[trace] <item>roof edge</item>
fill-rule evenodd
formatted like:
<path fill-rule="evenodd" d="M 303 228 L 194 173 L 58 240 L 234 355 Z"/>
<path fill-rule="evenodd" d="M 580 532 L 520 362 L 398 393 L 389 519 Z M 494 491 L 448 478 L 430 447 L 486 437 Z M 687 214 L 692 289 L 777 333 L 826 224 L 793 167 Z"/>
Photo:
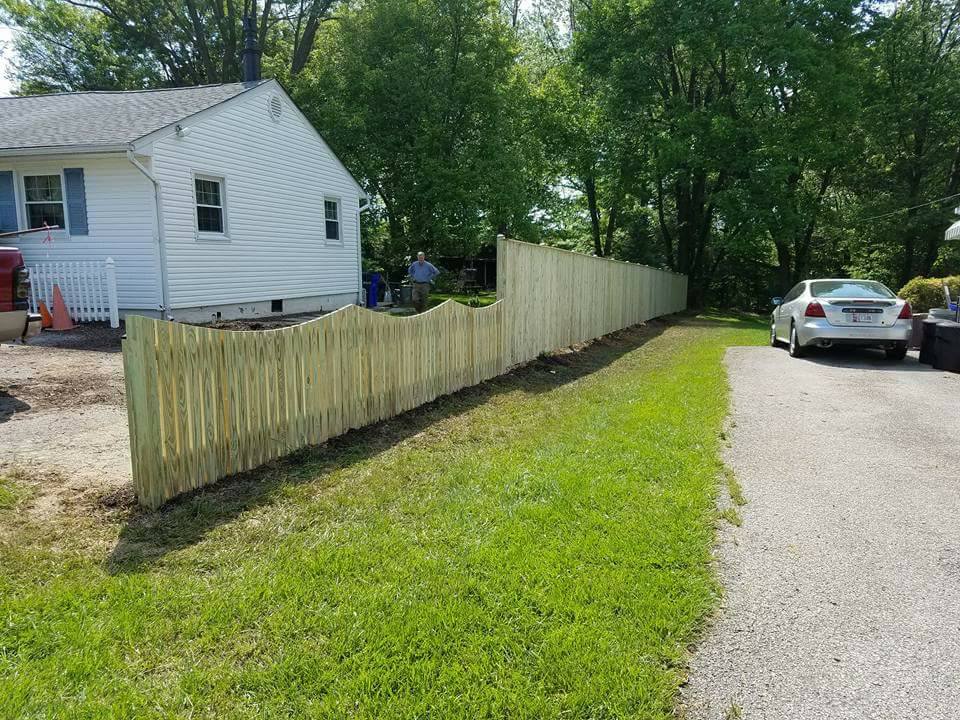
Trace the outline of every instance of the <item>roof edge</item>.
<path fill-rule="evenodd" d="M 225 105 L 251 92 L 277 81 L 271 78 L 243 83 L 237 83 L 245 86 L 241 91 L 199 110 L 180 117 L 169 123 L 131 140 L 130 145 L 139 153 L 144 146 L 149 144 L 172 128 L 185 121 L 201 115 L 212 114 L 219 111 Z"/>
<path fill-rule="evenodd" d="M 74 145 L 40 146 L 13 148 L 0 148 L 0 157 L 7 157 L 45 155 L 61 155 L 107 153 L 124 153 L 132 146 L 126 144 L 92 144 Z"/>
<path fill-rule="evenodd" d="M 25 95 L 9 95 L 0 97 L 0 102 L 7 101 L 37 98 L 82 95 L 116 95 L 171 92 L 186 90 L 202 89 L 214 87 L 222 87 L 228 85 L 249 85 L 251 89 L 260 83 L 267 82 L 270 78 L 266 78 L 255 81 L 241 81 L 217 83 L 207 83 L 199 85 L 194 85 L 148 88 L 141 88 L 122 90 L 86 90 L 51 92 Z"/>

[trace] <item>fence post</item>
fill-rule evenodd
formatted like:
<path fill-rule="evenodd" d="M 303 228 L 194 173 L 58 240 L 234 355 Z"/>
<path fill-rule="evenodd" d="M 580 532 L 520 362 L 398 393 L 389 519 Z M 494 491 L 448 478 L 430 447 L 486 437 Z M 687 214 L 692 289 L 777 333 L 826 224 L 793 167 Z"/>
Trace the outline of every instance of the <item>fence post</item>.
<path fill-rule="evenodd" d="M 111 328 L 119 328 L 119 319 L 117 293 L 115 263 L 112 257 L 108 257 L 105 262 L 108 298 L 109 303 L 110 323 Z"/>

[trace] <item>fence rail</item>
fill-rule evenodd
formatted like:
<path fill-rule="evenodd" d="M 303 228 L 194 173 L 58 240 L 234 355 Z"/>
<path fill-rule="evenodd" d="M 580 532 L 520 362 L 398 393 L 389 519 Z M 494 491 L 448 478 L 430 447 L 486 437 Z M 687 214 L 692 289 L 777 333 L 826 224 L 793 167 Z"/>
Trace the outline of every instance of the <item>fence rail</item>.
<path fill-rule="evenodd" d="M 36 263 L 29 266 L 31 277 L 31 292 L 30 303 L 32 312 L 39 312 L 39 305 L 42 300 L 48 308 L 52 310 L 54 285 L 59 286 L 70 316 L 74 322 L 109 321 L 112 328 L 119 327 L 115 266 L 113 258 L 108 258 L 104 261 L 81 261 Z"/>
<path fill-rule="evenodd" d="M 663 271 L 504 240 L 498 242 L 498 303 L 478 310 L 450 301 L 414 318 L 395 318 L 352 306 L 297 326 L 258 332 L 223 331 L 128 315 L 123 351 L 134 484 L 140 503 L 153 508 L 175 496 L 364 425 L 399 414 L 442 395 L 484 381 L 547 350 L 568 346 L 685 307 L 686 277 Z"/>

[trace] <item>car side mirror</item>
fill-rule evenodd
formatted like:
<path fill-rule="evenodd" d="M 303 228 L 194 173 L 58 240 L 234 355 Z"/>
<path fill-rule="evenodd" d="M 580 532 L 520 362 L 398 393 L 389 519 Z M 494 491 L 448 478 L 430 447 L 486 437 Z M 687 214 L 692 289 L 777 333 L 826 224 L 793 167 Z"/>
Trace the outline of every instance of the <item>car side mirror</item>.
<path fill-rule="evenodd" d="M 772 298 L 772 304 L 775 306 L 779 306 L 783 303 L 783 298 L 779 296 Z"/>

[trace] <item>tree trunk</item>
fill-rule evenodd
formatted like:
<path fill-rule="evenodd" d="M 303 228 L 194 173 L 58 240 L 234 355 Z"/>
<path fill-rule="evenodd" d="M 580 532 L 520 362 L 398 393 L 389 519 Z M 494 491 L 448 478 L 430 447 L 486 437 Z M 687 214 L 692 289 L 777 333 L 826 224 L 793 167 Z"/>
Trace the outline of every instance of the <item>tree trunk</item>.
<path fill-rule="evenodd" d="M 321 22 L 329 11 L 333 0 L 313 0 L 310 5 L 306 20 L 303 25 L 303 31 L 295 45 L 291 65 L 291 74 L 296 75 L 305 67 L 316 41 L 316 36 Z"/>
<path fill-rule="evenodd" d="M 588 206 L 591 222 L 591 231 L 594 249 L 594 254 L 600 258 L 604 255 L 603 248 L 601 244 L 601 231 L 599 210 L 597 200 L 596 183 L 593 174 L 584 177 L 584 185 L 588 202 Z"/>
<path fill-rule="evenodd" d="M 667 226 L 666 217 L 663 199 L 664 192 L 663 183 L 663 178 L 658 172 L 657 183 L 657 208 L 660 233 L 667 265 L 669 267 L 675 270 L 676 266 L 674 251 L 674 240 Z"/>
<path fill-rule="evenodd" d="M 798 282 L 806 275 L 809 267 L 810 249 L 818 218 L 825 196 L 832 182 L 833 167 L 824 170 L 818 190 L 816 201 L 802 235 L 797 243 L 794 267 L 791 284 Z"/>
<path fill-rule="evenodd" d="M 789 243 L 781 240 L 774 239 L 775 246 L 777 251 L 777 263 L 776 274 L 777 290 L 780 295 L 786 294 L 792 287 L 795 284 L 793 280 L 793 268 L 792 255 Z"/>
<path fill-rule="evenodd" d="M 618 206 L 615 204 L 608 209 L 603 252 L 603 256 L 608 257 L 612 254 L 612 242 L 618 218 Z"/>
<path fill-rule="evenodd" d="M 206 33 L 195 4 L 194 0 L 186 0 L 186 4 L 190 20 L 192 26 L 197 49 L 208 84 L 218 82 L 217 71 L 213 64 L 206 41 Z"/>

